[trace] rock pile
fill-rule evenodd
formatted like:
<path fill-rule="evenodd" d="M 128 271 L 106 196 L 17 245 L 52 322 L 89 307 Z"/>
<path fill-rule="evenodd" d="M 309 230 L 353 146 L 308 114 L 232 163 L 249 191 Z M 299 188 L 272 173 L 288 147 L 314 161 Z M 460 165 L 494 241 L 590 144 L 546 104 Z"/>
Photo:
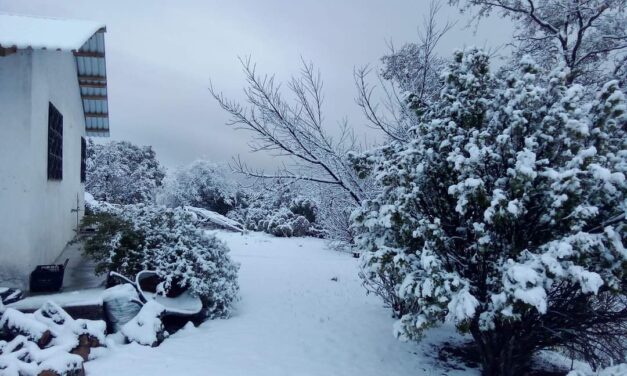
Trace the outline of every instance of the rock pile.
<path fill-rule="evenodd" d="M 54 303 L 48 302 L 35 312 L 31 314 L 26 314 L 11 308 L 0 307 L 0 374 L 8 376 L 84 376 L 83 362 L 93 358 L 98 349 L 104 346 L 106 326 L 105 321 L 99 321 L 80 319 L 75 320 L 60 307 Z"/>

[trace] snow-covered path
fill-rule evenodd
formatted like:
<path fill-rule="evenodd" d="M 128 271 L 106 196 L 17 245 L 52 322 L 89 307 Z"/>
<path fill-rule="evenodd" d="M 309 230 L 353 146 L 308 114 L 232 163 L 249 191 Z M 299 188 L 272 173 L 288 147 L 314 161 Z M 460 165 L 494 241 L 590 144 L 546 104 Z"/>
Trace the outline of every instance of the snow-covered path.
<path fill-rule="evenodd" d="M 233 317 L 227 320 L 208 321 L 198 328 L 187 328 L 174 335 L 157 348 L 147 348 L 135 344 L 115 346 L 101 357 L 85 364 L 89 376 L 171 375 L 262 376 L 301 375 L 340 376 L 455 375 L 432 366 L 432 360 L 421 356 L 427 345 L 405 344 L 398 341 L 392 335 L 392 319 L 376 297 L 366 295 L 357 275 L 357 261 L 350 256 L 327 250 L 323 241 L 316 239 L 283 239 L 257 233 L 245 235 L 221 232 L 217 235 L 226 241 L 232 251 L 232 257 L 241 263 L 240 277 L 241 297 Z"/>

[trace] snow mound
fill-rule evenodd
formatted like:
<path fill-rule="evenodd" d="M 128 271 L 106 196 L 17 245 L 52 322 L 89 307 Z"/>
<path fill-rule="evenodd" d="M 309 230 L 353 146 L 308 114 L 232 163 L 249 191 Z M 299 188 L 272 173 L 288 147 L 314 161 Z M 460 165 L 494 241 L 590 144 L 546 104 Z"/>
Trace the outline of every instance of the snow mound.
<path fill-rule="evenodd" d="M 243 232 L 243 226 L 238 222 L 225 216 L 221 215 L 217 213 L 206 209 L 189 206 L 185 206 L 184 209 L 188 212 L 194 215 L 199 221 L 204 222 L 208 222 L 222 228 L 233 231 L 239 232 Z"/>
<path fill-rule="evenodd" d="M 154 301 L 148 301 L 134 318 L 121 328 L 121 332 L 129 342 L 134 342 L 146 346 L 157 347 L 167 336 L 160 318 L 164 310 L 163 306 Z"/>

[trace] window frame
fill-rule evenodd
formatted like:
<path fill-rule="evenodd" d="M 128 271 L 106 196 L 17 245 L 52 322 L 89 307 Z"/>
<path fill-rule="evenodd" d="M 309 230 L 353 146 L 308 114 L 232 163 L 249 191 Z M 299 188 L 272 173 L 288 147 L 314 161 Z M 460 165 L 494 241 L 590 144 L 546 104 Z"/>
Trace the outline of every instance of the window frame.
<path fill-rule="evenodd" d="M 48 122 L 48 130 L 47 145 L 48 149 L 47 156 L 47 176 L 49 181 L 59 181 L 63 180 L 63 116 L 59 110 L 49 101 Z"/>
<path fill-rule="evenodd" d="M 86 168 L 87 146 L 87 142 L 85 138 L 86 137 L 81 137 L 81 156 L 80 175 L 80 179 L 81 183 L 85 183 L 86 181 Z"/>

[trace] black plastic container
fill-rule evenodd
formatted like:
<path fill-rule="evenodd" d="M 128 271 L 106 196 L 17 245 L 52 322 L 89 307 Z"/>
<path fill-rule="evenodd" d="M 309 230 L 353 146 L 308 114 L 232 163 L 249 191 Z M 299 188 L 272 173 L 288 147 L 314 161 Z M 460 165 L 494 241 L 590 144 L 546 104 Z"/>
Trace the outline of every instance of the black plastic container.
<path fill-rule="evenodd" d="M 42 265 L 37 266 L 30 276 L 30 292 L 57 292 L 61 290 L 63 283 L 64 272 L 69 259 L 66 259 L 64 263 L 65 264 Z"/>

